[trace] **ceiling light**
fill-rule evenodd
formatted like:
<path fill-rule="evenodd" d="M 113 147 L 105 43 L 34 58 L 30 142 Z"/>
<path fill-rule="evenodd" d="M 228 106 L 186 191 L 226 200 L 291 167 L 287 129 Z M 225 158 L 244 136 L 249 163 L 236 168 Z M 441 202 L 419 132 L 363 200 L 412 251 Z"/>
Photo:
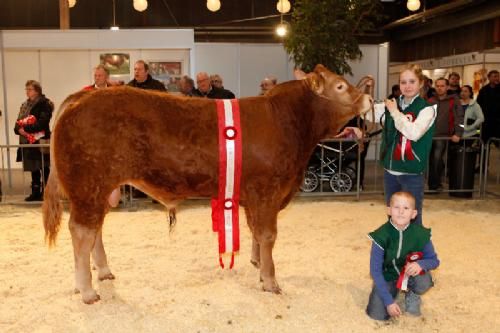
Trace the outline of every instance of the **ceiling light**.
<path fill-rule="evenodd" d="M 412 11 L 416 11 L 420 8 L 420 4 L 421 5 L 419 0 L 408 0 L 407 5 L 408 10 Z"/>
<path fill-rule="evenodd" d="M 277 3 L 277 8 L 278 12 L 279 12 L 283 14 L 289 12 L 291 8 L 291 4 L 290 4 L 289 0 L 279 0 Z"/>
<path fill-rule="evenodd" d="M 110 30 L 114 31 L 118 31 L 119 29 L 118 25 L 116 23 L 116 15 L 115 4 L 115 0 L 112 0 L 113 8 L 113 24 L 110 28 Z"/>
<path fill-rule="evenodd" d="M 215 12 L 219 10 L 221 6 L 220 0 L 207 0 L 207 7 L 210 11 Z"/>
<path fill-rule="evenodd" d="M 284 37 L 286 36 L 288 32 L 288 28 L 287 24 L 286 24 L 282 22 L 276 28 L 276 34 L 280 37 Z"/>
<path fill-rule="evenodd" d="M 68 0 L 68 4 L 69 8 L 73 8 L 76 4 L 76 0 Z"/>
<path fill-rule="evenodd" d="M 134 9 L 140 12 L 147 10 L 148 4 L 147 0 L 133 0 L 133 5 Z"/>

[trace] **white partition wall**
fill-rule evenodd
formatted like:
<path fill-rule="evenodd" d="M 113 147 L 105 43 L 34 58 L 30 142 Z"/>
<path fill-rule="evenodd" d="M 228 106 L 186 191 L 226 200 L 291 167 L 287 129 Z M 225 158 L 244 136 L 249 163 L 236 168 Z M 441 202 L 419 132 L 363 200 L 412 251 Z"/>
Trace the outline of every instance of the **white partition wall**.
<path fill-rule="evenodd" d="M 25 82 L 30 79 L 38 80 L 41 84 L 45 95 L 53 101 L 57 109 L 61 102 L 70 94 L 93 82 L 93 68 L 100 63 L 100 55 L 106 53 L 127 53 L 130 57 L 130 69 L 128 74 L 119 77 L 126 82 L 133 77 L 133 65 L 137 60 L 154 61 L 181 62 L 182 74 L 190 74 L 192 50 L 194 46 L 194 31 L 190 29 L 180 29 L 178 30 L 122 30 L 114 32 L 107 30 L 32 31 L 2 31 L 2 47 L 4 58 L 5 73 L 1 73 L 0 107 L 2 110 L 0 144 L 18 144 L 18 138 L 13 131 L 14 124 L 21 104 L 26 98 L 24 88 Z M 14 167 L 21 167 L 15 163 L 15 150 L 10 153 L 11 162 Z M 7 117 L 9 122 L 4 124 Z"/>
<path fill-rule="evenodd" d="M 206 71 L 210 74 L 217 73 L 223 77 L 225 87 L 235 93 L 238 97 L 255 96 L 260 92 L 259 84 L 262 79 L 268 75 L 274 75 L 281 82 L 293 79 L 293 72 L 294 64 L 281 44 L 250 44 L 228 43 L 195 43 L 195 61 L 194 72 Z M 353 74 L 345 76 L 351 83 L 355 84 L 364 76 L 369 74 L 375 77 L 377 84 L 381 77 L 383 87 L 380 94 L 385 95 L 387 78 L 387 46 L 381 45 L 361 45 L 362 59 L 351 63 Z"/>
<path fill-rule="evenodd" d="M 133 77 L 133 65 L 136 60 L 181 62 L 182 72 L 195 78 L 196 72 L 203 71 L 220 74 L 224 80 L 224 86 L 234 92 L 237 97 L 255 96 L 259 94 L 261 80 L 268 75 L 273 75 L 281 82 L 293 79 L 293 63 L 281 44 L 202 43 L 194 43 L 194 31 L 189 29 L 178 30 L 122 30 L 114 32 L 108 30 L 30 31 L 2 31 L 5 73 L 1 73 L 0 87 L 5 84 L 7 103 L 4 107 L 4 89 L 0 89 L 0 107 L 4 113 L 1 119 L 0 144 L 4 144 L 8 141 L 12 144 L 18 143 L 18 137 L 12 132 L 20 105 L 25 99 L 24 84 L 29 79 L 40 80 L 44 93 L 54 102 L 57 108 L 66 96 L 93 82 L 92 69 L 99 63 L 101 53 L 127 53 L 130 57 L 130 73 L 119 77 L 126 82 Z M 380 45 L 362 45 L 363 58 L 351 64 L 354 75 L 345 77 L 354 84 L 363 76 L 369 74 L 374 76 L 378 86 L 382 82 L 384 89 L 379 87 L 378 92 L 384 95 L 387 78 L 387 49 Z M 5 127 L 5 114 L 8 114 L 8 123 Z M 14 151 L 10 161 L 14 161 Z"/>

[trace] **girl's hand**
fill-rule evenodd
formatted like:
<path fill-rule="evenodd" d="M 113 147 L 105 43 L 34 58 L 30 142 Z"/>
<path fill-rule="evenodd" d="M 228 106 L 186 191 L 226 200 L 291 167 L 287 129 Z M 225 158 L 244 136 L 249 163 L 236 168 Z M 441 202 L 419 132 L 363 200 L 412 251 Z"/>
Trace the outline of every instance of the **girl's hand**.
<path fill-rule="evenodd" d="M 385 105 L 386 107 L 389 111 L 390 112 L 396 111 L 398 109 L 397 107 L 397 103 L 395 99 L 394 98 L 392 99 L 386 99 L 385 101 Z"/>

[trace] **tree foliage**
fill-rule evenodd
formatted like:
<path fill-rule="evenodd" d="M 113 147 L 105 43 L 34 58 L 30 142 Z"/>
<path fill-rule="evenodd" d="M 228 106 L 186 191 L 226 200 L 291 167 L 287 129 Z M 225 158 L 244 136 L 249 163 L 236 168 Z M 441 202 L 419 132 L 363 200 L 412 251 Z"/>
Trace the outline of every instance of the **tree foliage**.
<path fill-rule="evenodd" d="M 333 71 L 341 75 L 346 73 L 353 74 L 347 61 L 360 59 L 362 55 L 356 36 L 374 27 L 374 23 L 378 18 L 376 11 L 381 8 L 378 0 L 296 0 L 294 5 L 289 36 L 284 41 L 285 48 L 297 65 L 307 72 L 312 71 L 315 65 L 321 63 Z"/>

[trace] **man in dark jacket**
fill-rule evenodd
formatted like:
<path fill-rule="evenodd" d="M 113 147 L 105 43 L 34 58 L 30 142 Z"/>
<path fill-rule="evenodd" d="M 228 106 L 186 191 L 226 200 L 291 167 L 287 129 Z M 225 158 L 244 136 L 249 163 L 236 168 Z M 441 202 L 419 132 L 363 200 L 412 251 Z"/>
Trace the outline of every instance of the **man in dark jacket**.
<path fill-rule="evenodd" d="M 429 171 L 428 184 L 429 190 L 440 191 L 442 188 L 441 183 L 444 167 L 444 155 L 446 151 L 447 140 L 443 139 L 435 139 L 438 138 L 449 137 L 452 143 L 458 143 L 463 134 L 463 127 L 459 126 L 464 124 L 464 112 L 457 95 L 448 95 L 449 84 L 447 79 L 443 78 L 436 79 L 437 107 L 437 115 L 435 121 L 435 125 L 434 138 L 431 151 L 429 158 Z"/>
<path fill-rule="evenodd" d="M 149 73 L 149 66 L 142 60 L 138 60 L 134 66 L 134 79 L 130 81 L 127 85 L 138 88 L 151 90 L 166 91 L 166 89 L 163 83 L 157 80 L 152 78 L 152 77 Z"/>
<path fill-rule="evenodd" d="M 235 95 L 230 91 L 226 89 L 218 88 L 212 86 L 210 82 L 210 76 L 205 72 L 201 72 L 196 75 L 197 85 L 197 89 L 193 90 L 193 96 L 204 97 L 215 99 L 234 99 Z"/>
<path fill-rule="evenodd" d="M 498 70 L 493 70 L 488 73 L 489 84 L 481 88 L 477 98 L 477 102 L 481 107 L 485 118 L 481 132 L 481 136 L 484 143 L 486 143 L 492 137 L 500 138 L 500 76 Z"/>
<path fill-rule="evenodd" d="M 127 85 L 133 87 L 149 90 L 167 91 L 163 83 L 153 78 L 149 73 L 149 66 L 142 60 L 137 60 L 134 66 L 134 79 L 130 81 Z M 134 188 L 133 193 L 133 197 L 144 198 L 147 196 L 144 193 Z M 155 204 L 156 202 L 154 199 L 153 201 Z"/>

